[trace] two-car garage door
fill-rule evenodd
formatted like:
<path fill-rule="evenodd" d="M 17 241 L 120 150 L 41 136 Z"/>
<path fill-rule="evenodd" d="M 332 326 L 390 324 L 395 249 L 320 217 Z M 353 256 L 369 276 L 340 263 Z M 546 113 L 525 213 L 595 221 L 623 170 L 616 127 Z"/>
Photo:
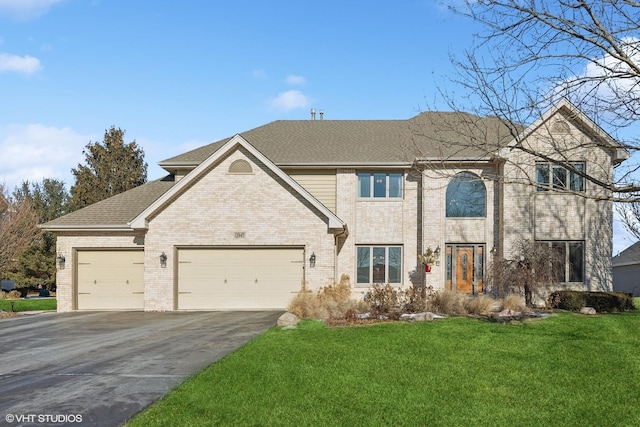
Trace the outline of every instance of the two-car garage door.
<path fill-rule="evenodd" d="M 188 310 L 235 309 L 285 309 L 294 294 L 300 290 L 304 275 L 304 252 L 302 248 L 180 248 L 178 252 L 178 309 Z"/>

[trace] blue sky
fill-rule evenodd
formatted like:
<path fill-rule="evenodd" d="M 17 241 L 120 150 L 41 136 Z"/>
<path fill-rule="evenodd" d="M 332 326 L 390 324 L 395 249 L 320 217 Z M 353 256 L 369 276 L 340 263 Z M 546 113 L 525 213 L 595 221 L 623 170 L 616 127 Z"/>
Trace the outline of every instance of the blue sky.
<path fill-rule="evenodd" d="M 448 54 L 458 54 L 471 45 L 477 26 L 449 12 L 445 4 L 459 0 L 398 0 L 394 1 L 332 0 L 309 2 L 291 0 L 179 1 L 155 0 L 0 0 L 0 180 L 10 189 L 24 180 L 39 181 L 47 176 L 62 179 L 70 186 L 73 182 L 70 170 L 83 160 L 82 149 L 88 142 L 101 141 L 105 130 L 112 125 L 126 130 L 125 141 L 135 140 L 144 148 L 151 181 L 164 175 L 157 162 L 195 147 L 280 119 L 308 119 L 311 107 L 324 110 L 325 119 L 406 119 L 436 104 L 438 89 L 447 88 L 447 77 L 454 73 Z M 620 250 L 631 243 L 617 236 L 616 243 Z"/>

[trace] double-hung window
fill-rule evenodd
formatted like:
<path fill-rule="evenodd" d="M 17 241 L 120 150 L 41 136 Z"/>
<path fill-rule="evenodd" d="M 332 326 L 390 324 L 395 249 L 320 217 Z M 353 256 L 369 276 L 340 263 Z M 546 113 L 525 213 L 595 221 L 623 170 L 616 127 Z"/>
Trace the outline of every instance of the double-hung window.
<path fill-rule="evenodd" d="M 400 173 L 358 173 L 358 198 L 402 198 L 402 189 L 403 175 Z"/>
<path fill-rule="evenodd" d="M 399 284 L 402 280 L 402 250 L 401 246 L 357 246 L 357 284 L 366 285 L 381 283 Z"/>
<path fill-rule="evenodd" d="M 568 190 L 576 192 L 585 192 L 585 180 L 583 175 L 585 171 L 585 166 L 584 162 L 568 162 L 569 168 L 549 162 L 536 162 L 536 179 L 537 191 L 548 191 L 549 189 Z"/>

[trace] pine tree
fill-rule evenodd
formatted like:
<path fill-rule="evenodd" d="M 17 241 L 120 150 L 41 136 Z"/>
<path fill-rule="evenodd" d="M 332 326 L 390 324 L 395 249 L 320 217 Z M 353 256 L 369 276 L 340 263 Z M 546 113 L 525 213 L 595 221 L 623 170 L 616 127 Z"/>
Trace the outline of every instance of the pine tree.
<path fill-rule="evenodd" d="M 135 140 L 128 144 L 124 143 L 124 131 L 114 126 L 105 131 L 103 142 L 89 142 L 83 151 L 85 158 L 85 165 L 78 164 L 77 168 L 72 169 L 75 179 L 75 183 L 71 188 L 72 210 L 76 210 L 120 193 L 131 189 L 145 183 L 147 179 L 147 165 L 144 160 L 144 151 L 138 145 Z"/>

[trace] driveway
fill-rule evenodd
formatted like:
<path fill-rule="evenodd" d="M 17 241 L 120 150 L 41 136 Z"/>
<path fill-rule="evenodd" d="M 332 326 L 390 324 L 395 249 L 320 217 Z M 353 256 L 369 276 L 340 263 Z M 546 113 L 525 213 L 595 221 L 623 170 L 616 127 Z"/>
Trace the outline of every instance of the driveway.
<path fill-rule="evenodd" d="M 236 349 L 275 324 L 281 312 L 171 312 L 167 313 L 121 312 L 62 313 L 50 313 L 0 320 L 0 425 L 56 425 L 119 426 L 175 387 L 185 379 Z"/>

